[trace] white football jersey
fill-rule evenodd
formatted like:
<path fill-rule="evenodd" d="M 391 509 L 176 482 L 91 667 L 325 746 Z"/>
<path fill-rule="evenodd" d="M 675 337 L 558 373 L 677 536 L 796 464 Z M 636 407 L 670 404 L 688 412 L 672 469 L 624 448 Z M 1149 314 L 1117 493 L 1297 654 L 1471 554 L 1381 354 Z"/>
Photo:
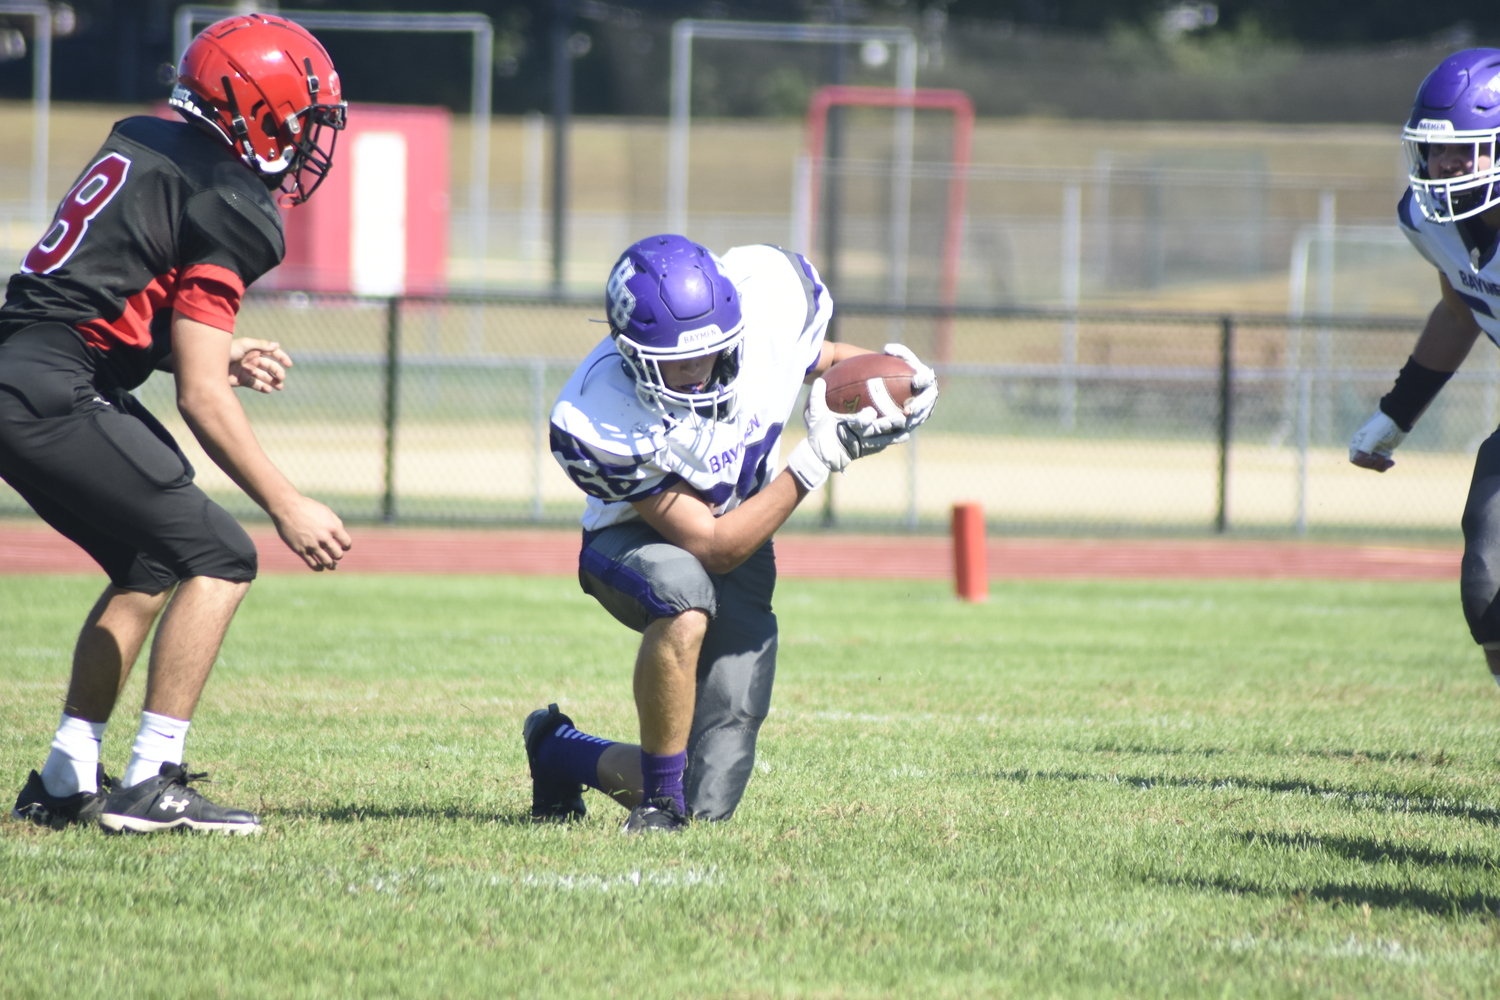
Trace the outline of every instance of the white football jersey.
<path fill-rule="evenodd" d="M 734 508 L 768 484 L 779 470 L 779 443 L 806 376 L 818 362 L 833 304 L 814 267 L 801 255 L 766 245 L 733 248 L 722 256 L 721 270 L 737 286 L 745 330 L 742 362 L 736 385 L 739 403 L 735 417 L 717 422 L 674 408 L 664 417 L 643 405 L 611 337 L 607 336 L 578 367 L 560 393 L 551 415 L 551 452 L 572 480 L 589 496 L 582 527 L 597 530 L 640 517 L 631 504 L 685 482 L 698 491 L 718 516 Z"/>
<path fill-rule="evenodd" d="M 1428 221 L 1414 202 L 1412 191 L 1408 188 L 1398 205 L 1398 220 L 1401 230 L 1421 255 L 1446 276 L 1453 288 L 1470 308 L 1477 323 L 1491 340 L 1500 346 L 1500 269 L 1497 264 L 1494 246 L 1484 252 L 1468 249 L 1458 229 L 1459 223 Z"/>

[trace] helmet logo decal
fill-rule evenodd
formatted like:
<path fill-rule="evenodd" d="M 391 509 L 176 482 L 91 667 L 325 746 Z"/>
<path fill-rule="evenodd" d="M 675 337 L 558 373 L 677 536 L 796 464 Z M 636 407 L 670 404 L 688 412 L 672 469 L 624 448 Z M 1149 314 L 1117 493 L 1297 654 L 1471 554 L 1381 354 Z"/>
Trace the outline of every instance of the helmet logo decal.
<path fill-rule="evenodd" d="M 626 328 L 636 304 L 636 298 L 627 286 L 627 281 L 638 273 L 630 259 L 623 259 L 609 277 L 606 289 L 611 325 L 617 332 Z"/>
<path fill-rule="evenodd" d="M 667 421 L 731 420 L 737 411 L 738 390 L 736 386 L 743 351 L 744 323 L 737 291 L 704 248 L 679 235 L 665 234 L 644 239 L 629 247 L 615 263 L 606 283 L 605 303 L 613 341 L 642 405 Z M 701 363 L 667 377 L 663 370 L 671 363 L 692 359 L 709 359 L 712 368 L 705 372 Z M 692 385 L 681 384 L 686 376 L 698 380 Z"/>
<path fill-rule="evenodd" d="M 1449 132 L 1454 131 L 1451 122 L 1444 120 L 1422 119 L 1415 127 L 1419 130 L 1426 132 Z"/>

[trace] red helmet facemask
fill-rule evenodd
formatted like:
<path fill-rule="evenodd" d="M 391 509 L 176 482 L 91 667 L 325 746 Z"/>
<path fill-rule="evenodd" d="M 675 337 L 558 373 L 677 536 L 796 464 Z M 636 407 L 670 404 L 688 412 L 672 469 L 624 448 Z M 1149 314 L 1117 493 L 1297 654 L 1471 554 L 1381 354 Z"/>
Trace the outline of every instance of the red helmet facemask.
<path fill-rule="evenodd" d="M 186 50 L 179 65 L 176 84 L 168 103 L 189 120 L 204 124 L 227 143 L 252 170 L 285 193 L 281 201 L 288 206 L 306 202 L 330 170 L 338 131 L 345 127 L 346 109 L 337 72 L 325 50 L 309 32 L 293 22 L 273 15 L 251 14 L 224 19 L 201 31 Z"/>

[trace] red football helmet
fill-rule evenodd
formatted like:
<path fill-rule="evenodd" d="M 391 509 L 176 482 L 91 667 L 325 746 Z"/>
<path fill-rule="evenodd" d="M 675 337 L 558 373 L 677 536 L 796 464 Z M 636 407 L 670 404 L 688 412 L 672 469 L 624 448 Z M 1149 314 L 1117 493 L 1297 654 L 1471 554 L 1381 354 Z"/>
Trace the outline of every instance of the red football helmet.
<path fill-rule="evenodd" d="M 322 45 L 306 29 L 282 17 L 257 13 L 226 18 L 201 31 L 184 52 L 177 73 L 177 82 L 168 103 L 189 120 L 204 123 L 234 149 L 246 165 L 265 178 L 278 179 L 288 205 L 300 204 L 310 197 L 330 168 L 338 131 L 343 129 L 347 118 L 338 75 Z M 327 129 L 327 149 L 320 145 Z"/>

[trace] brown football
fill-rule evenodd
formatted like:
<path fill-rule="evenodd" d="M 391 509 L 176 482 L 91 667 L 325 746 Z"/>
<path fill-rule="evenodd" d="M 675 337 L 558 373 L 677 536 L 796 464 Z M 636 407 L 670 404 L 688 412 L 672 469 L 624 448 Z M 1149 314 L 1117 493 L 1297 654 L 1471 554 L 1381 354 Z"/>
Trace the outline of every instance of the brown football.
<path fill-rule="evenodd" d="M 900 358 L 880 353 L 858 355 L 835 364 L 823 376 L 826 386 L 825 396 L 828 407 L 835 413 L 852 414 L 868 406 L 876 406 L 871 393 L 871 382 L 883 382 L 895 406 L 902 407 L 913 394 L 911 380 L 914 370 Z"/>

